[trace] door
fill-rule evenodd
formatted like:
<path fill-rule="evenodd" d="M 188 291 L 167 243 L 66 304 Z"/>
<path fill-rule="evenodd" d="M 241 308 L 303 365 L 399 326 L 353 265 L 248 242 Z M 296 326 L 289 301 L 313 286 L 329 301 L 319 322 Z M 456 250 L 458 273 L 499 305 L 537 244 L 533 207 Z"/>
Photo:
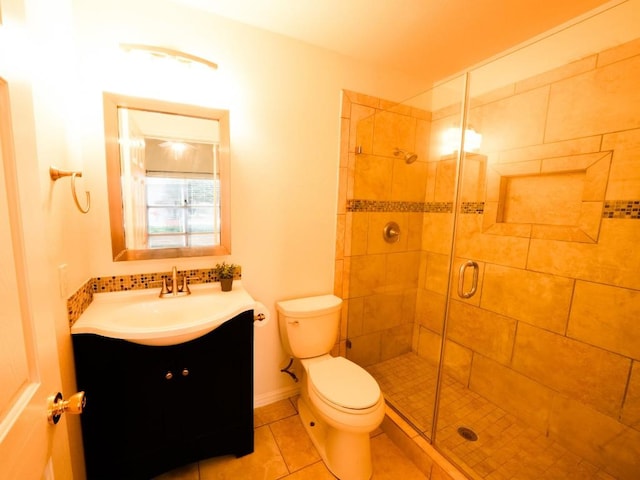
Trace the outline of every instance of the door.
<path fill-rule="evenodd" d="M 56 437 L 66 436 L 65 425 L 56 427 L 47 423 L 47 397 L 58 391 L 60 384 L 60 375 L 56 344 L 55 326 L 52 317 L 45 315 L 34 315 L 33 300 L 29 294 L 25 250 L 18 191 L 8 84 L 0 77 L 0 329 L 0 479 L 53 479 L 53 468 L 50 460 Z"/>

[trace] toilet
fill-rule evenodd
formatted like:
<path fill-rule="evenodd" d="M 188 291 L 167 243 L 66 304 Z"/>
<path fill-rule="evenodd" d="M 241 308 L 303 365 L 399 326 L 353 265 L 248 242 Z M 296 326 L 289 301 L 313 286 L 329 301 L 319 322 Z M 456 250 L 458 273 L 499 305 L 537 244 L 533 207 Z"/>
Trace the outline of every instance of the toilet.
<path fill-rule="evenodd" d="M 299 360 L 302 366 L 301 379 L 301 393 L 298 403 L 299 414 L 306 430 L 329 470 L 341 480 L 369 480 L 372 474 L 370 446 L 370 433 L 381 424 L 385 413 L 385 402 L 379 386 L 374 378 L 361 367 L 343 357 L 333 357 L 329 353 L 337 340 L 342 300 L 334 295 L 322 295 L 278 302 L 277 307 L 280 334 L 283 346 L 288 353 Z"/>

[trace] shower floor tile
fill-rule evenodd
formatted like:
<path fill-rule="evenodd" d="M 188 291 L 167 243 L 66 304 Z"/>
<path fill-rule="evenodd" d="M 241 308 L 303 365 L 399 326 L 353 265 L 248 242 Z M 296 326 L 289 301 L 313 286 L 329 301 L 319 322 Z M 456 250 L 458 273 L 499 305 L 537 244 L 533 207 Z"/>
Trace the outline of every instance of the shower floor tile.
<path fill-rule="evenodd" d="M 438 428 L 436 435 L 436 447 L 472 479 L 503 480 L 540 480 L 545 479 L 616 480 L 611 476 L 568 450 L 542 433 L 529 427 L 510 414 L 470 390 L 450 376 L 443 375 L 440 398 Z M 388 403 L 396 409 L 424 435 L 431 436 L 437 372 L 434 366 L 414 353 L 410 352 L 368 367 L 368 371 L 377 379 Z M 465 440 L 458 432 L 459 427 L 469 427 L 478 437 L 476 441 Z"/>

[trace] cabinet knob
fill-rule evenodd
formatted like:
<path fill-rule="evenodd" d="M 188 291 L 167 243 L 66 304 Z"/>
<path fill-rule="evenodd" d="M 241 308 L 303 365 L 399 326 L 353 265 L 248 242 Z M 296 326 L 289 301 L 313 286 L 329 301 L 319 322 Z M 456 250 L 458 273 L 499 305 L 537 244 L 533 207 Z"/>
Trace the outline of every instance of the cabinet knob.
<path fill-rule="evenodd" d="M 182 371 L 182 376 L 186 377 L 187 376 L 189 375 L 189 370 L 186 368 L 185 367 Z"/>
<path fill-rule="evenodd" d="M 173 375 L 171 371 L 169 371 L 165 374 L 165 378 L 168 380 L 171 380 L 173 377 Z"/>

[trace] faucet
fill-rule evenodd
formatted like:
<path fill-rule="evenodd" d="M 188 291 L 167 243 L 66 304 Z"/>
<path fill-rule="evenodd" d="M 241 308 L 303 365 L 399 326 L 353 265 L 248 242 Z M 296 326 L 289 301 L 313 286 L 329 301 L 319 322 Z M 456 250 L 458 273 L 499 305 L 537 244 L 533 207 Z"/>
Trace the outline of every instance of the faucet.
<path fill-rule="evenodd" d="M 177 280 L 177 270 L 176 266 L 173 266 L 172 269 L 172 285 L 171 290 L 174 295 L 178 291 Z"/>
<path fill-rule="evenodd" d="M 188 286 L 188 280 L 187 275 L 183 275 L 182 281 L 182 285 L 178 286 L 178 275 L 176 266 L 173 266 L 172 269 L 171 282 L 171 286 L 167 285 L 167 277 L 163 278 L 163 282 L 161 291 L 159 297 L 163 298 L 167 296 L 182 296 L 191 294 L 190 290 Z"/>

